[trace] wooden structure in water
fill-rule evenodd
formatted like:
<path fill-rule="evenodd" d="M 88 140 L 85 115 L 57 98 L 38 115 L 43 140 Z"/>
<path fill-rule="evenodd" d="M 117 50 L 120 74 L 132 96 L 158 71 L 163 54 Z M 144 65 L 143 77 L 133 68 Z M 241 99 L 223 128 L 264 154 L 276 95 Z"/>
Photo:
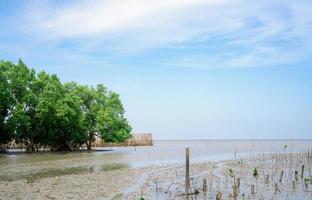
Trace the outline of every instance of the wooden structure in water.
<path fill-rule="evenodd" d="M 152 133 L 135 133 L 137 134 L 132 134 L 131 138 L 122 143 L 109 143 L 105 142 L 99 138 L 97 138 L 95 142 L 92 143 L 92 147 L 108 147 L 127 146 L 152 146 L 153 144 Z"/>

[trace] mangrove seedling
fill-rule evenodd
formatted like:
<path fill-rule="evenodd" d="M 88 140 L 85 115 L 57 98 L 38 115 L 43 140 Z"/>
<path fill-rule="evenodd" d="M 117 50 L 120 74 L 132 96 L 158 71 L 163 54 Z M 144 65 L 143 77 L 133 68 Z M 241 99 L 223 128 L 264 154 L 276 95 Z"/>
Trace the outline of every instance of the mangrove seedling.
<path fill-rule="evenodd" d="M 253 176 L 256 180 L 258 177 L 258 173 L 257 168 L 254 168 L 253 172 Z"/>
<path fill-rule="evenodd" d="M 235 175 L 233 170 L 231 169 L 229 169 L 228 173 L 230 177 L 232 177 L 233 179 L 234 175 Z"/>

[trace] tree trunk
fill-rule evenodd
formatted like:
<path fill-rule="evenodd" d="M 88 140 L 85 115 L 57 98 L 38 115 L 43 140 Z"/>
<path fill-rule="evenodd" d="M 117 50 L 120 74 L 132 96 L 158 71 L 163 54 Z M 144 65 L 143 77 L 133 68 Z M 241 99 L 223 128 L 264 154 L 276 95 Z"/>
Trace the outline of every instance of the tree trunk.
<path fill-rule="evenodd" d="M 92 142 L 94 138 L 94 134 L 92 133 L 90 133 L 89 136 L 89 138 L 87 142 L 86 141 L 87 149 L 87 150 L 91 150 L 92 144 Z"/>
<path fill-rule="evenodd" d="M 64 143 L 65 144 L 62 144 L 56 147 L 58 148 L 55 150 L 60 151 L 70 151 L 71 150 L 68 144 Z"/>
<path fill-rule="evenodd" d="M 87 148 L 87 150 L 91 150 L 91 145 L 92 141 L 90 140 L 86 142 Z"/>
<path fill-rule="evenodd" d="M 26 149 L 26 152 L 34 152 L 35 150 L 33 139 L 29 139 L 28 142 Z"/>
<path fill-rule="evenodd" d="M 6 149 L 1 145 L 0 146 L 0 153 L 6 153 Z"/>

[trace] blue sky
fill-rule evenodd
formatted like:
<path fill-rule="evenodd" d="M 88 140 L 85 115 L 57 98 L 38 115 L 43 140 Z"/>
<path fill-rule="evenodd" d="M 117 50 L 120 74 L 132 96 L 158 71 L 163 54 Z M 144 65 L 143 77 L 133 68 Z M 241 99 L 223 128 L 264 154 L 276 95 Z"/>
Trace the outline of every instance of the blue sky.
<path fill-rule="evenodd" d="M 155 1 L 142 0 L 128 1 L 113 0 L 99 1 L 67 1 L 63 0 L 51 1 L 0 0 L 0 59 L 16 61 L 21 57 L 29 67 L 57 74 L 63 81 L 76 81 L 82 84 L 95 85 L 100 82 L 120 94 L 126 110 L 126 114 L 135 132 L 153 132 L 155 139 L 229 139 L 312 138 L 312 1 L 291 1 L 195 0 L 191 1 L 183 0 Z"/>

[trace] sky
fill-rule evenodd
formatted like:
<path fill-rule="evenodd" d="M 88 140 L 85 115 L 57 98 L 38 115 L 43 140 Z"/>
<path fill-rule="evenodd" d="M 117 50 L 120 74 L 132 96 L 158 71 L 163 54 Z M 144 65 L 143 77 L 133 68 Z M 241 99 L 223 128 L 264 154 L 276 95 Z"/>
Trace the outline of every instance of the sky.
<path fill-rule="evenodd" d="M 49 73 L 57 74 L 63 81 L 75 81 L 83 84 L 94 85 L 102 83 L 115 92 L 119 93 L 134 133 L 153 133 L 154 139 L 312 139 L 312 1 L 270 0 L 255 1 L 245 0 L 172 0 L 160 1 L 146 0 L 98 0 L 84 1 L 60 0 L 51 1 L 41 0 L 0 0 L 0 59 L 17 62 L 20 57 L 30 67 L 38 71 L 44 70 Z"/>

